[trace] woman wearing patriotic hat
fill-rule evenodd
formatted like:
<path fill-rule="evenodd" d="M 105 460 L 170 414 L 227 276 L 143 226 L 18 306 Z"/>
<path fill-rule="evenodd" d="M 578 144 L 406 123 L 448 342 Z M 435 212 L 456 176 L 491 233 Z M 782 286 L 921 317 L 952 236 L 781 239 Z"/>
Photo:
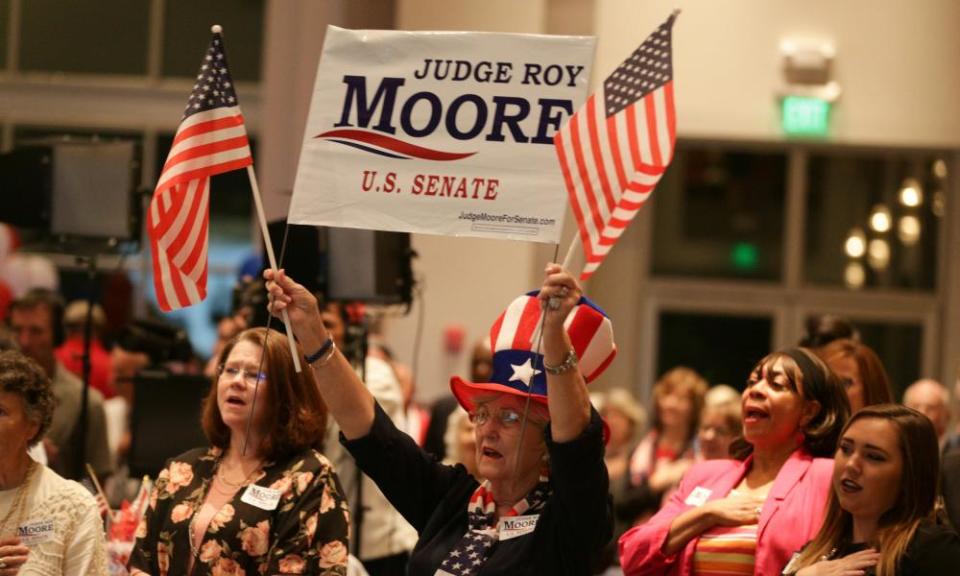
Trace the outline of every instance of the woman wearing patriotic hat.
<path fill-rule="evenodd" d="M 469 382 L 457 377 L 450 379 L 453 392 L 475 424 L 477 468 L 482 484 L 459 465 L 450 467 L 436 462 L 391 423 L 336 348 L 322 324 L 316 300 L 305 288 L 280 273 L 265 272 L 275 316 L 287 309 L 296 336 L 306 351 L 317 351 L 306 359 L 316 373 L 321 393 L 342 430 L 342 442 L 397 509 L 418 531 L 420 537 L 407 566 L 410 576 L 512 574 L 587 574 L 612 532 L 612 513 L 608 495 L 608 479 L 603 457 L 603 423 L 589 402 L 586 383 L 602 373 L 616 352 L 609 318 L 582 294 L 577 281 L 558 265 L 550 264 L 541 290 L 516 298 L 494 324 L 489 335 L 495 369 L 489 382 Z"/>

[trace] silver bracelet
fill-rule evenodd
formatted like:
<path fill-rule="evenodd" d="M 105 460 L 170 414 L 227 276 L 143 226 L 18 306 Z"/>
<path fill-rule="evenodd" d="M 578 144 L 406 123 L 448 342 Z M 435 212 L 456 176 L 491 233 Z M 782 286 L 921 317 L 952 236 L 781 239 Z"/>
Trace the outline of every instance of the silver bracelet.
<path fill-rule="evenodd" d="M 560 375 L 574 368 L 578 365 L 578 358 L 574 349 L 570 348 L 565 358 L 560 364 L 553 366 L 547 364 L 545 358 L 543 364 L 544 369 L 548 374 L 555 375 Z"/>

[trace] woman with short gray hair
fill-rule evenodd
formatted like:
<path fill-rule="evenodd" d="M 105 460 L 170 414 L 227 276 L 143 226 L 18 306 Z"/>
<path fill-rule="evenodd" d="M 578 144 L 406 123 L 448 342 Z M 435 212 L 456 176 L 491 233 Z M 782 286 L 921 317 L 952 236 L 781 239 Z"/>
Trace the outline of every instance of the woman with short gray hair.
<path fill-rule="evenodd" d="M 0 351 L 0 436 L 3 440 L 0 444 L 0 576 L 12 576 L 18 574 L 52 574 L 70 576 L 105 574 L 107 569 L 103 527 L 94 497 L 77 483 L 65 479 L 27 455 L 28 448 L 40 441 L 49 427 L 55 406 L 50 380 L 38 364 L 16 351 Z"/>

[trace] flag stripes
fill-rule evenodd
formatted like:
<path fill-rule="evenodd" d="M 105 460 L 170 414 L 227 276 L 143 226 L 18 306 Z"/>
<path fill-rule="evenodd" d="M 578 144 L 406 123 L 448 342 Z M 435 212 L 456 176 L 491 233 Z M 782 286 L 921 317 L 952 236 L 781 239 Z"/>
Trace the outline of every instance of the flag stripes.
<path fill-rule="evenodd" d="M 252 157 L 242 116 L 227 68 L 220 34 L 215 32 L 154 192 L 147 215 L 147 227 L 153 259 L 153 279 L 159 307 L 165 312 L 202 302 L 207 292 L 209 217 L 209 189 L 211 176 L 252 165 Z"/>
<path fill-rule="evenodd" d="M 602 102 L 603 95 L 592 94 L 581 111 L 571 118 L 567 127 L 558 133 L 555 142 L 574 215 L 579 225 L 580 237 L 587 262 L 580 278 L 586 279 L 594 272 L 653 190 L 671 159 L 675 136 L 675 125 L 672 108 L 672 81 L 642 100 L 643 108 L 638 112 L 635 104 L 628 107 L 625 113 L 604 119 L 602 107 L 596 104 L 597 98 Z M 620 151 L 625 148 L 630 152 L 626 161 Z M 591 135 L 586 141 L 581 137 L 584 132 Z M 608 175 L 614 175 L 615 187 Z M 571 170 L 570 157 L 576 168 Z"/>
<path fill-rule="evenodd" d="M 581 279 L 588 279 L 598 267 L 647 199 L 672 159 L 676 133 L 671 56 L 671 29 L 675 16 L 671 16 L 604 82 L 603 87 L 592 95 L 555 136 L 554 143 L 585 257 L 585 265 L 580 274 Z"/>

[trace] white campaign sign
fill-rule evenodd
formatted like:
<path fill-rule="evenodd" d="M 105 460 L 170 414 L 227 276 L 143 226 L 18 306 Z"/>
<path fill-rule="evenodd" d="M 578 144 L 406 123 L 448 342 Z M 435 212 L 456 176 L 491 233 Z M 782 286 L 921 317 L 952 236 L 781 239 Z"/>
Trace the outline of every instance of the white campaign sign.
<path fill-rule="evenodd" d="M 552 142 L 553 136 L 585 99 L 595 38 L 492 33 L 444 32 L 354 31 L 329 26 L 317 76 L 288 219 L 289 223 L 495 238 L 508 238 L 558 243 L 568 197 Z"/>

